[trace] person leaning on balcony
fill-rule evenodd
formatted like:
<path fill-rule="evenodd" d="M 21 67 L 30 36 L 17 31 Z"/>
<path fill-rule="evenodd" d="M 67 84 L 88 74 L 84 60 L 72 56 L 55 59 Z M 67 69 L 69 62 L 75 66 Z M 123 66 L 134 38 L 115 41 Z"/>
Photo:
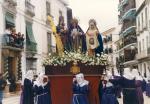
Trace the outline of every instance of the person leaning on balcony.
<path fill-rule="evenodd" d="M 7 83 L 5 79 L 4 81 L 3 75 L 4 74 L 0 73 L 0 104 L 2 104 L 3 96 L 3 92 Z"/>
<path fill-rule="evenodd" d="M 19 48 L 23 48 L 24 37 L 23 33 L 22 36 L 20 32 L 18 32 L 15 42 L 15 46 Z"/>
<path fill-rule="evenodd" d="M 11 33 L 11 29 L 10 28 L 6 28 L 5 32 L 4 33 L 4 43 L 7 45 L 9 45 L 10 41 L 9 37 Z"/>
<path fill-rule="evenodd" d="M 11 33 L 9 37 L 9 44 L 12 46 L 14 46 L 14 44 L 16 37 L 16 29 L 14 27 L 12 30 L 11 28 Z"/>

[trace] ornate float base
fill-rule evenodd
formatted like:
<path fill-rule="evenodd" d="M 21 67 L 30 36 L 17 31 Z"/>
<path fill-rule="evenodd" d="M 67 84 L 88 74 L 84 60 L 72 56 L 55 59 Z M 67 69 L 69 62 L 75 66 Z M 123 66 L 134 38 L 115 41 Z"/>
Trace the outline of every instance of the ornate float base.
<path fill-rule="evenodd" d="M 71 65 L 73 64 L 69 64 L 65 66 L 45 66 L 45 72 L 47 76 L 48 74 L 51 84 L 51 89 L 52 103 L 55 104 L 71 104 L 72 100 L 72 80 L 74 76 L 70 71 Z M 98 88 L 100 79 L 101 74 L 102 76 L 103 71 L 105 68 L 105 66 L 86 66 L 83 64 L 79 64 L 80 70 L 80 72 L 84 74 L 85 75 L 85 79 L 89 81 L 90 82 L 90 86 L 89 99 L 90 104 L 99 104 Z"/>

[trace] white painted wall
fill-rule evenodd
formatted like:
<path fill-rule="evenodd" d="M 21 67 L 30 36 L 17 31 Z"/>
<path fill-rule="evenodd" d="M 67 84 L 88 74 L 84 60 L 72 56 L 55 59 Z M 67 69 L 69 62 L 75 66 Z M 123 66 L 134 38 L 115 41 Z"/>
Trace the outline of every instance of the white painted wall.
<path fill-rule="evenodd" d="M 150 25 L 150 21 L 149 23 L 150 19 L 150 15 L 149 17 L 150 11 L 150 6 L 146 5 L 137 16 L 136 18 L 137 26 L 137 31 L 141 32 L 140 33 L 138 37 L 137 35 L 138 42 L 137 47 L 138 45 L 138 54 L 143 54 L 145 52 L 146 52 L 145 54 L 147 54 L 148 47 L 150 47 L 150 30 L 149 32 Z M 147 76 L 148 75 L 150 75 L 149 71 L 148 70 L 149 62 L 146 60 L 141 61 L 143 62 L 139 62 L 138 68 L 142 75 L 144 75 L 144 71 L 146 67 Z M 137 5 L 136 9 L 137 8 L 138 10 L 144 0 L 136 0 Z M 148 10 L 148 14 L 147 12 L 148 18 L 147 16 L 148 20 L 147 22 L 146 20 L 145 9 L 147 8 Z M 148 28 L 146 29 L 142 28 L 142 22 L 144 27 L 146 26 L 146 23 L 148 23 Z M 139 17 L 140 19 L 140 26 L 138 25 L 139 21 Z M 143 14 L 143 23 L 142 20 L 142 12 Z M 141 47 L 139 44 L 141 41 Z M 141 48 L 141 53 L 140 50 L 140 46 Z M 144 65 L 145 63 L 145 67 Z"/>
<path fill-rule="evenodd" d="M 47 43 L 47 32 L 49 32 L 52 30 L 48 27 L 46 27 L 46 22 L 47 18 L 46 13 L 46 1 L 49 1 L 51 4 L 51 11 L 54 18 L 57 24 L 58 22 L 59 14 L 59 10 L 61 10 L 65 19 L 65 23 L 67 24 L 67 9 L 66 5 L 64 5 L 62 1 L 58 0 L 31 0 L 31 2 L 35 7 L 35 16 L 32 18 L 31 18 L 25 14 L 25 0 L 17 0 L 17 5 L 16 24 L 16 28 L 17 32 L 22 32 L 20 33 L 26 34 L 26 26 L 25 21 L 30 19 L 33 20 L 33 32 L 35 39 L 37 43 L 37 56 L 36 54 L 37 60 L 37 72 L 41 71 L 43 69 L 42 64 L 42 59 L 43 55 L 47 54 L 48 50 Z M 3 0 L 0 0 L 0 37 L 4 32 L 4 27 L 5 29 L 4 22 L 4 13 L 2 7 Z M 22 70 L 24 74 L 26 71 L 26 53 L 24 48 L 24 51 L 22 53 Z M 55 38 L 53 36 L 52 40 L 52 44 L 55 46 L 56 46 L 55 42 Z M 1 55 L 1 51 L 0 49 L 0 53 Z M 0 58 L 1 60 L 1 56 L 0 54 Z"/>
<path fill-rule="evenodd" d="M 112 45 L 113 53 L 108 54 L 108 61 L 112 62 L 114 62 L 110 64 L 115 65 L 116 64 L 116 60 L 117 54 L 116 55 L 117 48 L 117 44 L 114 43 L 118 40 L 119 40 L 119 34 L 120 26 L 118 26 L 114 28 L 116 29 L 108 33 L 104 36 L 101 37 L 105 38 L 108 34 L 108 37 L 111 33 L 112 35 L 112 42 L 107 42 L 109 43 L 104 44 L 104 50 L 107 46 L 109 49 Z M 113 67 L 116 68 L 116 66 Z"/>

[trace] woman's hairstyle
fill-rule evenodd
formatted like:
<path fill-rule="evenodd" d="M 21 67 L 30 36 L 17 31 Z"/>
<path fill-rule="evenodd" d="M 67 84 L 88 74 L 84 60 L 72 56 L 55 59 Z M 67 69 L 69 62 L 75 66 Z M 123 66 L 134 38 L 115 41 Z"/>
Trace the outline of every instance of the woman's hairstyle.
<path fill-rule="evenodd" d="M 94 23 L 95 27 L 97 24 L 95 20 L 96 19 L 90 19 L 89 21 L 89 25 L 90 23 Z"/>
<path fill-rule="evenodd" d="M 99 30 L 97 26 L 97 24 L 95 20 L 96 19 L 91 19 L 90 18 L 89 23 L 90 26 L 90 23 L 94 23 L 96 29 L 99 33 Z M 90 28 L 89 26 L 87 30 L 86 33 L 87 33 Z"/>

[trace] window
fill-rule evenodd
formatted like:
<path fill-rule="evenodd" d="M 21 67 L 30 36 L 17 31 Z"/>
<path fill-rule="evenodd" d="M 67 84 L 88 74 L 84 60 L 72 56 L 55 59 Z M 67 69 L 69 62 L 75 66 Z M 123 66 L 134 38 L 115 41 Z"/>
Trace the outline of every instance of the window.
<path fill-rule="evenodd" d="M 46 1 L 46 9 L 47 15 L 51 15 L 51 6 L 50 2 Z"/>
<path fill-rule="evenodd" d="M 144 39 L 142 39 L 142 42 L 143 52 L 145 48 L 143 47 L 145 46 Z"/>
<path fill-rule="evenodd" d="M 52 52 L 52 42 L 51 33 L 47 33 L 47 42 L 48 48 L 48 52 Z"/>
<path fill-rule="evenodd" d="M 148 14 L 147 6 L 145 9 L 145 19 L 146 29 L 148 26 L 148 17 L 147 12 Z"/>
<path fill-rule="evenodd" d="M 36 72 L 37 64 L 37 59 L 33 59 L 27 58 L 26 61 L 26 70 L 31 70 L 35 73 Z"/>
<path fill-rule="evenodd" d="M 142 28 L 143 29 L 144 18 L 143 17 L 143 12 L 141 15 L 142 22 L 141 20 Z"/>
<path fill-rule="evenodd" d="M 146 38 L 146 49 L 148 49 L 149 45 L 148 46 L 149 40 L 148 42 L 149 39 L 147 35 Z"/>
<path fill-rule="evenodd" d="M 36 52 L 37 50 L 37 44 L 35 39 L 34 36 L 32 28 L 32 23 L 28 22 L 26 22 L 26 47 L 27 51 Z"/>
<path fill-rule="evenodd" d="M 140 17 L 138 17 L 138 31 L 140 31 Z"/>
<path fill-rule="evenodd" d="M 139 53 L 141 53 L 141 42 L 139 42 Z"/>
<path fill-rule="evenodd" d="M 7 12 L 5 15 L 5 22 L 6 26 L 4 27 L 9 28 L 14 28 L 15 27 L 15 23 L 14 16 L 13 14 Z"/>

